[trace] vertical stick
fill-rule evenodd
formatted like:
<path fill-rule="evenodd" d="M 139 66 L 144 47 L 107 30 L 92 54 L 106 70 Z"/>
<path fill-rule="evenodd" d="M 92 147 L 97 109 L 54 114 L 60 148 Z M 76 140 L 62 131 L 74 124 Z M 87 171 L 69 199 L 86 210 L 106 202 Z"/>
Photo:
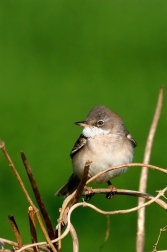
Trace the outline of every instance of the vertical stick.
<path fill-rule="evenodd" d="M 150 129 L 145 149 L 143 164 L 149 164 L 151 153 L 154 137 L 159 119 L 160 118 L 161 110 L 163 102 L 164 88 L 164 86 L 162 86 L 159 92 L 158 100 L 157 104 L 152 123 Z M 136 250 L 138 252 L 144 252 L 145 232 L 145 209 L 144 207 L 138 210 L 137 230 Z M 141 173 L 139 185 L 139 191 L 144 193 L 146 192 L 148 175 L 148 169 L 147 167 L 143 167 Z M 139 206 L 143 204 L 144 204 L 145 200 L 144 198 L 139 198 L 138 200 L 138 204 Z"/>

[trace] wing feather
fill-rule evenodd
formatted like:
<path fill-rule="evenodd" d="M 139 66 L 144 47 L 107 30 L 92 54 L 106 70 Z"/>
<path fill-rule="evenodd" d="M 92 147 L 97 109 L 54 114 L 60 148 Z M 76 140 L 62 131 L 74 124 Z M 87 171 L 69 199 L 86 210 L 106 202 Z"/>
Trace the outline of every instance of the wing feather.
<path fill-rule="evenodd" d="M 70 154 L 71 159 L 80 149 L 84 147 L 87 142 L 87 139 L 82 133 L 75 143 L 73 148 Z"/>

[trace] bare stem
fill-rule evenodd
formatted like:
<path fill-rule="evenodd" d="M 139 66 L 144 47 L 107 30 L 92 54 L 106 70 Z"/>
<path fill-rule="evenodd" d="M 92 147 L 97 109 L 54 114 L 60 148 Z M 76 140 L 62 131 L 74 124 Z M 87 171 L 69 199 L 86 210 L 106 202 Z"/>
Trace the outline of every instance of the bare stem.
<path fill-rule="evenodd" d="M 14 248 L 18 248 L 18 243 L 14 242 L 13 241 L 2 238 L 0 238 L 0 242 L 5 243 L 3 244 L 8 244 L 14 247 Z"/>
<path fill-rule="evenodd" d="M 160 117 L 163 101 L 164 90 L 164 86 L 162 86 L 159 93 L 158 100 L 152 123 L 150 129 L 148 136 L 146 145 L 145 150 L 143 163 L 148 164 L 150 160 L 151 153 L 154 137 L 157 127 L 158 122 Z M 137 228 L 136 252 L 143 252 L 144 250 L 144 246 L 145 238 L 144 240 L 145 234 L 145 208 L 140 208 L 138 211 Z M 141 173 L 139 185 L 139 191 L 144 192 L 146 192 L 147 185 L 148 171 L 147 167 L 143 166 Z M 141 198 L 138 199 L 138 204 L 139 206 L 143 204 L 145 201 L 145 199 Z"/>
<path fill-rule="evenodd" d="M 156 242 L 153 247 L 153 252 L 157 252 L 157 246 L 159 242 L 162 232 L 166 232 L 167 230 L 167 226 L 163 227 L 165 228 L 161 228 Z"/>
<path fill-rule="evenodd" d="M 36 243 L 37 241 L 36 225 L 35 224 L 35 212 L 32 206 L 31 205 L 28 209 L 28 214 L 30 227 L 31 239 L 32 243 Z M 38 247 L 34 247 L 34 252 L 38 252 L 39 251 Z"/>
<path fill-rule="evenodd" d="M 91 163 L 90 161 L 87 161 L 85 165 L 83 175 L 81 180 L 79 184 L 75 194 L 74 193 L 74 197 L 71 203 L 70 207 L 76 203 L 77 203 L 83 191 L 87 181 L 88 177 L 89 168 Z"/>
<path fill-rule="evenodd" d="M 60 220 L 61 220 L 61 222 L 58 227 L 58 238 L 61 234 L 61 229 L 63 228 L 61 227 L 67 224 L 67 218 L 68 212 L 70 208 L 71 207 L 78 202 L 79 198 L 80 197 L 82 193 L 88 177 L 89 168 L 91 163 L 92 162 L 88 161 L 85 163 L 84 172 L 82 178 L 77 189 L 73 195 L 72 193 L 73 197 L 70 199 L 72 199 L 70 204 L 68 208 L 62 208 L 61 211 L 61 216 L 62 216 Z M 61 250 L 61 240 L 59 240 L 58 247 L 59 250 Z M 63 218 L 63 222 L 62 220 Z"/>
<path fill-rule="evenodd" d="M 29 195 L 21 178 L 10 157 L 5 148 L 5 146 L 4 142 L 0 140 L 0 147 L 6 158 L 9 164 L 9 165 L 12 169 L 20 185 L 22 190 L 24 193 L 26 198 L 29 203 L 33 208 L 34 209 L 39 223 L 43 233 L 52 250 L 55 252 L 57 251 L 51 242 L 51 241 L 46 230 L 38 210 L 31 199 Z"/>
<path fill-rule="evenodd" d="M 125 214 L 136 211 L 140 208 L 147 206 L 151 204 L 161 197 L 161 195 L 162 197 L 167 190 L 167 187 L 160 191 L 159 191 L 157 196 L 152 198 L 152 199 L 140 206 L 139 206 L 124 210 L 108 211 L 106 211 L 102 210 L 91 204 L 86 202 L 83 202 L 77 203 L 71 207 L 68 213 L 68 217 L 66 230 L 65 230 L 61 236 L 53 240 L 52 239 L 52 243 L 54 243 L 61 239 L 61 240 L 69 233 L 71 225 L 71 215 L 74 210 L 75 209 L 81 206 L 84 207 L 88 207 L 96 211 L 101 214 L 107 215 L 124 214 Z M 25 249 L 38 245 L 42 245 L 42 243 L 38 243 L 34 244 L 30 244 L 25 246 L 17 251 L 18 252 L 20 252 Z"/>
<path fill-rule="evenodd" d="M 76 232 L 72 224 L 71 223 L 70 229 L 70 233 L 72 237 L 73 243 L 73 252 L 78 252 L 79 250 L 79 246 L 78 237 Z"/>
<path fill-rule="evenodd" d="M 21 236 L 17 225 L 15 219 L 13 215 L 12 215 L 8 216 L 8 218 L 9 220 L 14 233 L 18 244 L 18 246 L 20 249 L 23 245 Z"/>
<path fill-rule="evenodd" d="M 54 233 L 54 229 L 53 229 L 51 221 L 45 206 L 41 196 L 36 182 L 31 170 L 30 166 L 24 153 L 22 151 L 21 154 L 22 160 L 24 165 L 29 179 L 34 193 L 36 199 L 41 212 L 47 228 L 50 239 L 54 239 L 55 238 Z"/>

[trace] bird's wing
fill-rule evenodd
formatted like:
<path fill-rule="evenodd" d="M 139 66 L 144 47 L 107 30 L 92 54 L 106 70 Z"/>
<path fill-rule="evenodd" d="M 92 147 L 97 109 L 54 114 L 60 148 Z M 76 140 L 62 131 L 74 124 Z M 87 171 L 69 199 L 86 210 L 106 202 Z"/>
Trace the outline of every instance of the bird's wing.
<path fill-rule="evenodd" d="M 70 154 L 71 159 L 80 149 L 84 147 L 87 142 L 87 139 L 82 133 L 75 143 L 73 148 Z"/>
<path fill-rule="evenodd" d="M 137 145 L 136 141 L 134 139 L 130 133 L 126 130 L 125 134 L 129 141 L 132 143 L 133 147 L 136 147 Z"/>

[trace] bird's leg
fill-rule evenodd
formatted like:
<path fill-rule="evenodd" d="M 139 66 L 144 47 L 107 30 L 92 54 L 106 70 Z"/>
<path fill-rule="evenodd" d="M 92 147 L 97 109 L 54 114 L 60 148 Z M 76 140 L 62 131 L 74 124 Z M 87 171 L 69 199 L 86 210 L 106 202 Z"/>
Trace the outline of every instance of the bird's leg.
<path fill-rule="evenodd" d="M 106 198 L 109 199 L 113 198 L 117 190 L 117 188 L 113 185 L 112 184 L 110 181 L 107 181 L 108 187 L 111 191 L 111 192 L 106 194 Z"/>
<path fill-rule="evenodd" d="M 92 187 L 85 186 L 84 188 L 85 189 L 83 190 L 88 192 L 88 196 L 87 194 L 86 197 L 85 201 L 89 201 L 94 194 L 92 191 Z"/>

